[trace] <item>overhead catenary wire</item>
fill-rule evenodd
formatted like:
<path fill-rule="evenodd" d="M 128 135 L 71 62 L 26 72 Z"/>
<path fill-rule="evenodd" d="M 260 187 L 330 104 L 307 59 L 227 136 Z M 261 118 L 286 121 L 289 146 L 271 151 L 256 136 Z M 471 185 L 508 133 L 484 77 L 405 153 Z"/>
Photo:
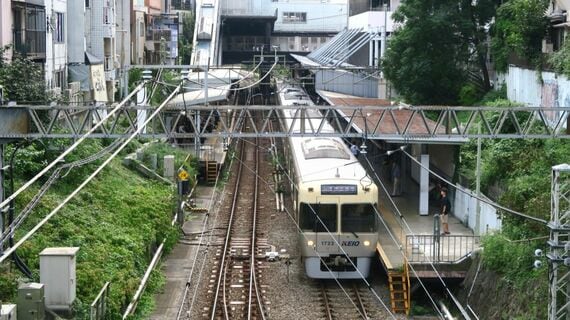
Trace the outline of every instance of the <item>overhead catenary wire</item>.
<path fill-rule="evenodd" d="M 12 237 L 17 228 L 21 225 L 29 214 L 37 205 L 54 182 L 61 177 L 61 171 L 65 169 L 71 170 L 75 167 L 84 165 L 99 159 L 119 145 L 122 139 L 118 139 L 108 146 L 102 149 L 98 152 L 83 159 L 75 161 L 71 163 L 65 164 L 56 169 L 51 175 L 49 179 L 44 183 L 40 189 L 10 225 L 6 226 L 5 232 L 0 235 L 0 246 L 4 244 L 8 239 Z"/>
<path fill-rule="evenodd" d="M 202 86 L 203 88 L 214 89 L 224 90 L 231 91 L 239 91 L 248 89 L 258 85 L 260 83 L 268 76 L 270 75 L 270 74 L 276 66 L 280 59 L 276 58 L 274 63 L 264 76 L 255 82 L 244 87 L 232 88 L 223 88 L 229 85 L 230 84 L 217 87 L 209 87 Z M 163 82 L 158 82 L 161 84 L 167 86 L 174 86 L 174 85 Z M 192 82 L 194 81 L 190 80 L 188 81 Z"/>
<path fill-rule="evenodd" d="M 41 171 L 32 178 L 9 196 L 5 200 L 0 203 L 0 210 L 5 207 L 21 193 L 45 174 L 70 153 L 90 135 L 94 132 L 119 110 L 139 91 L 146 85 L 147 81 L 144 81 L 136 87 L 130 94 L 113 109 L 86 133 L 83 135 L 61 154 Z"/>
<path fill-rule="evenodd" d="M 410 265 L 411 270 L 415 274 L 417 279 L 419 280 L 420 284 L 430 299 L 434 308 L 439 314 L 442 320 L 444 316 L 438 308 L 437 303 L 433 298 L 429 292 L 429 291 L 422 281 L 414 267 Z M 379 212 L 375 209 L 375 213 L 379 218 L 388 232 L 390 237 L 395 244 L 399 246 L 399 243 L 395 236 L 392 233 L 384 220 L 381 216 Z M 296 225 L 299 231 L 302 231 L 293 217 L 289 215 L 292 220 Z M 405 217 L 399 211 L 396 206 L 396 210 L 402 219 Z M 284 175 L 291 181 L 292 181 L 291 177 L 287 174 Z M 388 192 L 384 185 L 380 182 L 382 187 L 384 188 L 385 192 Z M 403 252 L 401 247 L 400 252 L 405 259 L 405 255 Z M 321 220 L 320 222 L 326 228 Z M 315 210 L 310 206 L 313 211 Z M 289 213 L 286 208 L 286 212 Z M 348 260 L 352 262 L 350 258 Z M 394 207 L 396 205 L 393 203 Z M 336 244 L 340 247 L 338 243 Z M 330 233 L 331 232 L 327 230 Z"/>
<path fill-rule="evenodd" d="M 417 159 L 401 148 L 400 150 L 413 161 L 417 163 L 421 167 L 438 178 L 445 182 L 449 185 L 452 186 L 461 192 L 467 194 L 476 199 L 483 202 L 488 204 L 496 208 L 512 214 L 526 219 L 532 220 L 536 222 L 540 222 L 546 225 L 548 223 L 546 220 L 535 217 L 521 213 L 506 207 L 500 205 L 490 200 L 471 194 L 458 185 L 454 184 L 433 171 L 428 167 L 426 167 L 419 161 Z"/>
<path fill-rule="evenodd" d="M 25 235 L 13 246 L 4 252 L 0 258 L 0 263 L 4 261 L 8 257 L 40 228 L 45 224 L 72 199 L 98 174 L 131 142 L 150 122 L 161 111 L 180 89 L 182 84 L 180 84 L 162 103 L 149 117 L 135 132 L 131 134 L 121 146 L 109 157 L 84 181 L 54 209 Z M 145 80 L 142 84 L 146 84 Z M 129 99 L 128 96 L 125 101 Z M 135 93 L 131 93 L 130 96 Z"/>
<path fill-rule="evenodd" d="M 450 297 L 461 312 L 465 319 L 470 319 L 467 313 L 461 304 L 453 294 L 444 281 L 439 272 L 431 260 L 427 256 L 426 258 L 427 262 L 435 273 L 438 279 L 442 284 L 444 288 Z M 391 203 L 397 212 L 404 225 L 408 230 L 413 237 L 415 237 L 415 234 L 407 222 L 404 216 L 400 211 L 395 203 L 389 195 L 388 190 L 382 182 L 369 160 L 365 158 L 369 166 L 373 172 L 378 182 L 379 182 Z M 385 224 L 386 229 L 393 240 L 397 245 L 399 243 L 395 238 L 387 225 Z M 428 293 L 427 288 L 423 287 L 430 298 L 436 307 L 436 310 L 441 313 L 437 307 L 437 305 Z M 411 264 L 408 264 L 414 273 L 417 277 L 419 279 L 415 270 Z M 405 259 L 405 253 L 403 252 L 403 248 L 399 247 L 399 250 Z M 377 211 L 377 215 L 380 216 L 380 214 L 375 207 L 375 211 Z M 420 282 L 422 286 L 423 286 L 423 282 Z M 383 219 L 381 221 L 385 223 Z"/>
<path fill-rule="evenodd" d="M 372 287 L 372 286 L 356 266 L 352 260 L 347 253 L 338 242 L 336 238 L 324 223 L 312 207 L 313 206 L 309 206 L 315 215 L 326 231 L 349 261 L 355 269 L 359 275 L 361 279 L 366 285 L 370 291 L 375 297 L 384 307 L 392 316 L 395 319 L 394 315 L 392 313 L 375 290 Z M 292 220 L 297 228 L 305 238 L 306 240 L 310 240 L 303 234 L 302 230 L 291 214 L 287 208 L 285 208 L 285 211 Z M 263 177 L 259 177 L 261 181 L 267 184 L 272 191 L 275 192 L 275 190 Z M 345 293 L 349 297 L 348 293 L 345 290 L 341 284 L 335 276 L 334 278 Z M 254 174 L 259 175 L 256 171 L 250 168 L 245 164 L 243 165 Z M 293 181 L 289 175 L 285 174 L 289 181 Z M 327 267 L 332 276 L 333 275 L 332 271 Z M 317 253 L 318 253 L 315 248 L 312 249 Z M 358 307 L 354 306 L 358 309 Z"/>

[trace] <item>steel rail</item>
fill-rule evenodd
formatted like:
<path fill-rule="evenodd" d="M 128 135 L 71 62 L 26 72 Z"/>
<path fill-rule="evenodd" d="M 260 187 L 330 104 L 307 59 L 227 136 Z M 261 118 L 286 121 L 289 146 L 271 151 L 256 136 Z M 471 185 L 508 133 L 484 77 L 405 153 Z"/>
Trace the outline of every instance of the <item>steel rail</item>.
<path fill-rule="evenodd" d="M 326 287 L 324 281 L 321 281 L 321 293 L 323 297 L 323 302 L 325 309 L 326 319 L 331 320 L 333 320 L 330 303 L 329 304 L 328 296 L 326 291 Z"/>
<path fill-rule="evenodd" d="M 215 320 L 219 294 L 220 294 L 220 287 L 222 284 L 222 279 L 224 276 L 225 269 L 224 265 L 231 236 L 232 225 L 237 205 L 238 193 L 237 191 L 238 189 L 241 177 L 243 165 L 241 160 L 239 165 L 236 180 L 235 191 L 232 200 L 232 205 L 225 238 L 223 249 L 222 259 L 220 263 L 220 267 L 216 287 L 216 291 L 214 295 L 214 301 L 212 307 L 212 311 L 210 319 Z M 243 159 L 245 153 L 244 150 L 244 144 L 241 140 L 240 159 Z M 227 318 L 227 309 L 224 307 L 226 316 Z"/>
<path fill-rule="evenodd" d="M 357 304 L 361 312 L 360 313 L 361 317 L 365 320 L 369 319 L 367 314 L 366 309 L 363 302 L 362 298 L 358 289 L 358 285 L 355 283 L 353 283 L 353 288 L 355 295 Z"/>

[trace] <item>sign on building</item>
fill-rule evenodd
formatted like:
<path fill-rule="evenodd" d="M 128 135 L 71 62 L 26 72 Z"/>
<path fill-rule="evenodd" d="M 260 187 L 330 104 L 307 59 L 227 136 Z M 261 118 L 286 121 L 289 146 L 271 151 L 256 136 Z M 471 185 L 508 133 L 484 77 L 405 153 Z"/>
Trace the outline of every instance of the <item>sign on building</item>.
<path fill-rule="evenodd" d="M 108 97 L 106 87 L 104 68 L 103 64 L 90 65 L 91 78 L 91 82 L 93 90 L 93 97 L 94 101 L 99 102 L 108 102 Z"/>

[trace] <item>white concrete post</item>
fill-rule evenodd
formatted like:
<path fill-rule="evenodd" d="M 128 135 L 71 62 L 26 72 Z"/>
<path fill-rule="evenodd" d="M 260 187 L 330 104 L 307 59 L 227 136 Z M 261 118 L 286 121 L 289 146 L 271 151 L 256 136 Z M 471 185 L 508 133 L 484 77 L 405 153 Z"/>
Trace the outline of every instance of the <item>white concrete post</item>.
<path fill-rule="evenodd" d="M 419 215 L 429 215 L 429 170 L 428 172 L 429 166 L 429 154 L 422 154 L 420 157 L 420 161 L 422 165 L 420 169 L 420 184 Z"/>
<path fill-rule="evenodd" d="M 173 180 L 175 174 L 175 170 L 174 165 L 175 167 L 174 156 L 172 155 L 166 155 L 168 156 L 164 156 L 164 176 L 165 178 Z"/>

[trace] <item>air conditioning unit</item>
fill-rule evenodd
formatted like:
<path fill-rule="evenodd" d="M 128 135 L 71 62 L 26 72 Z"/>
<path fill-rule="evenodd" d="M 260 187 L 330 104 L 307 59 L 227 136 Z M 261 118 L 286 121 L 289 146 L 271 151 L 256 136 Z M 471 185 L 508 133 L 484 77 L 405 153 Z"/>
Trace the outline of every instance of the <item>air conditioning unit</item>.
<path fill-rule="evenodd" d="M 1 306 L 0 316 L 0 320 L 17 320 L 17 306 L 14 304 L 5 304 Z"/>

